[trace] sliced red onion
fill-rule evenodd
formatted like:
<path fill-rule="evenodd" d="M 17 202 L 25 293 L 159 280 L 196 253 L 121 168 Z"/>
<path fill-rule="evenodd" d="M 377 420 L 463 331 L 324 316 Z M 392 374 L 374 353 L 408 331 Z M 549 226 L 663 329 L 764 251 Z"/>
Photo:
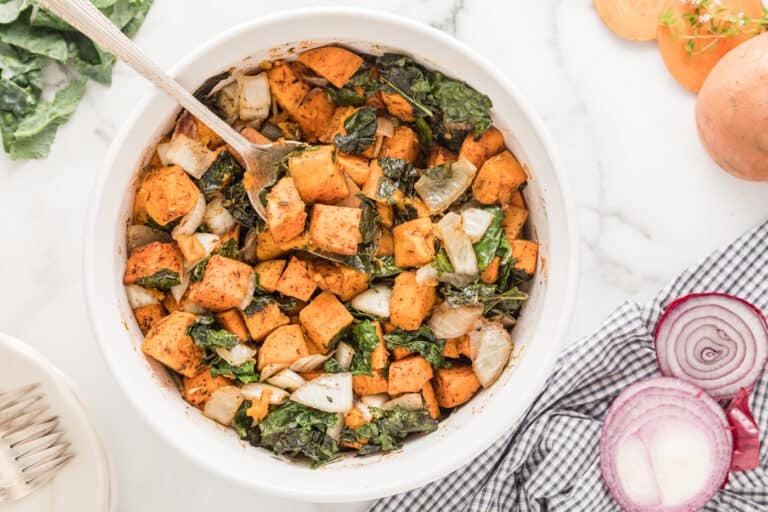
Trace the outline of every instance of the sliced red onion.
<path fill-rule="evenodd" d="M 655 345 L 660 370 L 664 375 L 673 376 L 695 384 L 716 399 L 731 399 L 742 388 L 751 390 L 768 361 L 768 325 L 761 311 L 751 304 L 739 298 L 719 293 L 701 293 L 684 296 L 676 300 L 668 307 L 658 324 L 655 335 Z"/>
<path fill-rule="evenodd" d="M 749 408 L 749 393 L 743 387 L 737 394 L 726 411 L 726 415 L 731 426 L 734 439 L 734 448 L 730 471 L 743 471 L 758 468 L 760 463 L 759 428 Z"/>
<path fill-rule="evenodd" d="M 617 502 L 626 512 L 686 512 L 698 510 L 714 496 L 725 479 L 730 465 L 733 445 L 731 431 L 722 408 L 708 395 L 692 384 L 671 377 L 655 377 L 635 384 L 624 390 L 613 403 L 605 419 L 600 440 L 600 466 L 606 485 Z"/>

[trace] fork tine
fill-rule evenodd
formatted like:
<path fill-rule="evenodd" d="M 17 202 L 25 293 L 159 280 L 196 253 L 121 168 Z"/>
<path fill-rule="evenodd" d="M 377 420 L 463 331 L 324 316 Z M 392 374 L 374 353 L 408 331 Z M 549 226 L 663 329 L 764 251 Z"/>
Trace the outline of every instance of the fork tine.
<path fill-rule="evenodd" d="M 35 440 L 52 432 L 58 424 L 58 417 L 42 418 L 36 422 L 21 428 L 5 433 L 2 437 L 3 441 L 11 445 Z"/>
<path fill-rule="evenodd" d="M 54 445 L 63 437 L 63 433 L 59 432 L 53 432 L 38 438 L 25 439 L 9 446 L 17 453 L 17 459 L 48 448 Z"/>
<path fill-rule="evenodd" d="M 59 457 L 64 452 L 70 447 L 69 443 L 63 443 L 30 453 L 24 456 L 19 456 L 15 459 L 21 470 L 23 472 L 27 471 L 39 465 L 44 464 Z"/>
<path fill-rule="evenodd" d="M 26 401 L 15 405 L 0 414 L 0 433 L 17 429 L 26 422 L 33 422 L 36 417 L 45 412 L 48 407 L 41 403 L 34 406 L 35 402 L 26 402 Z"/>
<path fill-rule="evenodd" d="M 22 470 L 23 477 L 27 479 L 28 482 L 50 475 L 52 476 L 58 469 L 69 461 L 75 456 L 71 453 L 61 453 L 60 455 L 48 460 L 38 462 Z"/>
<path fill-rule="evenodd" d="M 12 418 L 0 425 L 0 438 L 6 439 L 10 436 L 26 429 L 45 422 L 47 420 L 42 416 L 45 411 L 45 408 L 36 408 L 30 411 L 27 411 L 17 416 Z"/>
<path fill-rule="evenodd" d="M 0 393 L 0 410 L 14 403 L 40 387 L 40 383 L 35 383 L 4 393 Z"/>
<path fill-rule="evenodd" d="M 0 409 L 0 417 L 11 416 L 18 413 L 19 410 L 23 410 L 28 407 L 30 407 L 43 399 L 43 395 L 26 395 L 15 400 L 7 401 Z"/>

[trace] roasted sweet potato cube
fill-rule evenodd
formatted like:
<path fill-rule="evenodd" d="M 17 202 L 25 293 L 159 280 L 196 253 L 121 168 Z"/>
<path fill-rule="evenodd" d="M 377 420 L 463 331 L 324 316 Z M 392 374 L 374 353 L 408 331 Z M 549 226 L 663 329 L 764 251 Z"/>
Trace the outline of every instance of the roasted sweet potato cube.
<path fill-rule="evenodd" d="M 286 260 L 269 260 L 258 263 L 255 267 L 255 272 L 257 276 L 259 286 L 264 290 L 271 293 L 276 291 L 278 283 L 286 264 Z"/>
<path fill-rule="evenodd" d="M 175 273 L 181 277 L 183 269 L 182 255 L 178 248 L 177 244 L 171 243 L 151 242 L 153 243 L 138 247 L 132 250 L 125 267 L 123 282 L 125 284 L 135 284 L 145 278 L 151 277 L 162 270 L 167 270 Z"/>
<path fill-rule="evenodd" d="M 510 194 L 509 203 L 512 206 L 523 209 L 526 209 L 526 205 L 522 194 L 519 190 L 513 192 Z"/>
<path fill-rule="evenodd" d="M 291 239 L 283 243 L 279 244 L 280 249 L 286 252 L 292 251 L 293 250 L 306 248 L 308 244 L 308 235 L 304 232 L 298 236 Z"/>
<path fill-rule="evenodd" d="M 213 392 L 222 387 L 232 385 L 232 381 L 222 376 L 213 377 L 209 369 L 206 369 L 195 376 L 190 378 L 185 376 L 183 379 L 183 398 L 189 403 L 195 407 L 202 408 L 211 396 Z"/>
<path fill-rule="evenodd" d="M 271 232 L 267 229 L 257 235 L 256 246 L 256 253 L 257 259 L 261 261 L 270 260 L 277 258 L 284 254 L 286 251 L 280 247 L 280 246 L 275 240 Z"/>
<path fill-rule="evenodd" d="M 381 235 L 378 248 L 377 249 L 376 256 L 380 257 L 394 254 L 394 237 L 392 233 L 393 232 L 385 228 L 381 230 Z"/>
<path fill-rule="evenodd" d="M 203 349 L 197 346 L 187 333 L 187 329 L 196 322 L 197 316 L 189 313 L 175 311 L 158 322 L 149 330 L 142 343 L 142 351 L 147 355 L 155 359 L 169 368 L 186 377 L 193 377 L 198 374 L 204 353 Z"/>
<path fill-rule="evenodd" d="M 375 201 L 381 201 L 377 194 L 381 178 L 384 176 L 383 171 L 377 159 L 375 159 L 370 161 L 368 175 L 366 180 L 362 186 L 362 192 L 366 197 Z"/>
<path fill-rule="evenodd" d="M 512 257 L 514 260 L 514 268 L 522 271 L 530 275 L 534 274 L 537 266 L 538 250 L 539 247 L 537 243 L 526 240 L 510 240 Z"/>
<path fill-rule="evenodd" d="M 432 418 L 437 420 L 440 416 L 440 409 L 435 393 L 434 389 L 431 383 L 427 381 L 421 391 L 422 397 L 427 410 Z"/>
<path fill-rule="evenodd" d="M 323 370 L 310 370 L 312 371 L 308 371 L 300 373 L 300 374 L 305 381 L 309 381 L 326 374 Z"/>
<path fill-rule="evenodd" d="M 377 338 L 378 336 L 379 341 L 371 354 L 370 360 L 371 368 L 374 370 L 381 370 L 385 368 L 389 365 L 389 353 L 384 340 L 382 327 L 379 321 L 374 322 Z"/>
<path fill-rule="evenodd" d="M 181 252 L 188 267 L 193 266 L 207 256 L 207 251 L 198 238 L 192 235 L 183 235 L 183 234 L 176 237 L 176 241 Z"/>
<path fill-rule="evenodd" d="M 321 146 L 315 149 L 310 149 L 290 158 L 288 164 L 290 174 L 303 201 L 310 204 L 318 202 L 325 203 L 332 203 L 345 198 L 350 194 L 342 170 L 334 163 L 334 146 Z"/>
<path fill-rule="evenodd" d="M 310 270 L 315 281 L 320 289 L 337 295 L 343 301 L 348 301 L 368 288 L 369 281 L 368 274 L 346 266 L 333 263 L 326 261 L 316 261 L 312 263 Z"/>
<path fill-rule="evenodd" d="M 435 391 L 438 403 L 442 407 L 447 408 L 451 408 L 467 402 L 476 392 L 479 388 L 480 384 L 474 372 L 470 366 L 466 365 L 455 365 L 450 368 L 445 368 L 437 370 L 435 380 Z"/>
<path fill-rule="evenodd" d="M 510 205 L 503 208 L 504 216 L 502 223 L 503 229 L 508 240 L 514 240 L 520 238 L 523 228 L 528 217 L 528 211 L 525 209 Z"/>
<path fill-rule="evenodd" d="M 398 275 L 395 279 L 390 305 L 390 322 L 396 326 L 408 331 L 417 330 L 429 313 L 435 303 L 436 297 L 435 287 L 424 284 L 419 284 L 416 280 L 416 271 L 407 271 Z"/>
<path fill-rule="evenodd" d="M 390 93 L 382 90 L 381 98 L 386 107 L 389 114 L 396 117 L 405 122 L 412 122 L 416 121 L 413 110 L 413 107 L 404 97 L 397 93 Z"/>
<path fill-rule="evenodd" d="M 393 207 L 389 205 L 385 204 L 381 202 L 377 202 L 376 205 L 378 215 L 379 213 L 381 225 L 387 228 L 391 229 L 394 224 L 394 214 Z"/>
<path fill-rule="evenodd" d="M 325 46 L 327 47 L 316 48 L 303 53 L 298 58 L 299 62 L 307 66 L 320 76 L 326 79 L 337 88 L 342 88 L 358 70 L 363 63 L 363 59 L 358 55 L 346 49 L 334 46 Z"/>
<path fill-rule="evenodd" d="M 249 340 L 249 333 L 239 310 L 235 309 L 231 309 L 226 311 L 215 314 L 216 321 L 219 323 L 222 328 L 236 335 L 241 343 Z"/>
<path fill-rule="evenodd" d="M 207 309 L 218 312 L 238 307 L 246 298 L 247 294 L 251 291 L 255 276 L 253 268 L 246 264 L 236 260 L 219 255 L 213 255 L 206 266 L 202 279 L 190 285 L 188 291 L 190 300 L 195 303 Z"/>
<path fill-rule="evenodd" d="M 336 135 L 343 135 L 347 133 L 344 124 L 347 118 L 357 111 L 357 108 L 350 106 L 338 106 L 335 109 L 332 117 L 325 131 L 320 137 L 320 142 L 327 144 L 332 144 Z"/>
<path fill-rule="evenodd" d="M 485 283 L 490 284 L 494 283 L 498 280 L 499 276 L 500 264 L 500 257 L 495 256 L 486 268 L 486 269 L 481 272 L 480 277 L 481 281 Z"/>
<path fill-rule="evenodd" d="M 460 356 L 460 350 L 459 348 L 463 337 L 458 337 L 456 338 L 450 338 L 446 339 L 444 346 L 443 352 L 443 356 L 449 358 L 454 359 L 458 359 Z"/>
<path fill-rule="evenodd" d="M 316 142 L 320 136 L 324 134 L 328 127 L 332 119 L 335 110 L 335 106 L 325 90 L 321 88 L 316 88 L 311 90 L 296 109 L 292 113 L 292 117 L 299 126 L 306 141 L 312 143 Z"/>
<path fill-rule="evenodd" d="M 404 268 L 421 266 L 431 262 L 435 259 L 434 236 L 432 230 L 432 221 L 428 218 L 417 218 L 394 227 L 393 231 L 395 264 L 399 267 Z"/>
<path fill-rule="evenodd" d="M 356 255 L 357 247 L 361 239 L 360 231 L 361 209 L 326 205 L 314 204 L 312 211 L 309 230 L 310 241 L 321 250 L 344 255 Z"/>
<path fill-rule="evenodd" d="M 267 76 L 269 83 L 271 96 L 277 103 L 282 108 L 290 113 L 294 112 L 299 106 L 310 90 L 309 85 L 300 79 L 288 63 L 281 62 L 276 64 L 267 72 Z"/>
<path fill-rule="evenodd" d="M 391 157 L 403 159 L 408 161 L 414 163 L 418 157 L 419 153 L 419 141 L 416 132 L 407 126 L 401 125 L 394 129 L 393 137 L 385 137 L 383 141 L 379 157 Z"/>
<path fill-rule="evenodd" d="M 167 315 L 166 311 L 163 305 L 159 303 L 154 304 L 150 304 L 133 309 L 134 316 L 141 331 L 145 336 L 151 327 Z"/>
<path fill-rule="evenodd" d="M 515 157 L 509 151 L 505 151 L 488 159 L 479 170 L 472 186 L 473 194 L 476 200 L 483 204 L 491 204 L 498 203 L 504 205 L 509 204 L 513 192 L 517 191 L 527 180 L 527 174 Z"/>
<path fill-rule="evenodd" d="M 392 362 L 389 367 L 388 374 L 388 393 L 393 396 L 404 393 L 421 391 L 424 386 L 433 376 L 433 370 L 431 365 L 427 360 L 420 356 L 412 356 L 407 358 Z"/>
<path fill-rule="evenodd" d="M 173 165 L 152 170 L 145 178 L 139 188 L 137 196 L 142 203 L 147 215 L 160 225 L 165 225 L 180 218 L 192 210 L 201 195 L 200 191 L 190 177 L 181 167 Z"/>
<path fill-rule="evenodd" d="M 298 299 L 304 301 L 308 301 L 316 289 L 317 285 L 309 272 L 307 263 L 292 256 L 277 284 L 276 290 L 281 293 Z"/>
<path fill-rule="evenodd" d="M 477 168 L 481 168 L 487 159 L 499 153 L 504 150 L 505 144 L 503 136 L 499 130 L 494 127 L 492 127 L 483 132 L 478 138 L 470 134 L 464 140 L 459 152 L 458 158 L 468 160 L 474 164 Z"/>
<path fill-rule="evenodd" d="M 210 149 L 215 149 L 223 144 L 223 140 L 204 123 L 189 113 L 185 111 L 180 117 L 174 130 L 174 134 L 180 133 L 194 140 L 199 142 Z"/>
<path fill-rule="evenodd" d="M 267 195 L 267 223 L 273 238 L 278 245 L 299 236 L 303 232 L 307 217 L 305 206 L 295 186 L 293 178 L 287 176 L 280 179 L 273 187 Z"/>
<path fill-rule="evenodd" d="M 392 358 L 397 361 L 398 360 L 404 359 L 414 354 L 415 352 L 409 350 L 403 347 L 397 347 L 392 350 Z"/>
<path fill-rule="evenodd" d="M 355 429 L 360 427 L 366 423 L 365 418 L 362 413 L 357 407 L 354 407 L 345 415 L 344 424 L 345 428 Z"/>
<path fill-rule="evenodd" d="M 258 366 L 259 370 L 263 369 L 266 365 L 275 363 L 289 365 L 300 358 L 309 355 L 305 338 L 300 325 L 284 325 L 274 330 L 264 341 L 258 352 Z"/>
<path fill-rule="evenodd" d="M 446 148 L 436 144 L 431 147 L 427 157 L 427 167 L 432 167 L 447 163 L 453 163 L 458 160 L 458 156 Z"/>
<path fill-rule="evenodd" d="M 337 334 L 352 324 L 354 318 L 334 294 L 327 292 L 322 292 L 300 311 L 299 318 L 302 327 L 311 341 L 326 351 L 330 348 L 330 343 Z"/>
<path fill-rule="evenodd" d="M 386 393 L 388 389 L 388 383 L 381 370 L 372 371 L 373 376 L 365 375 L 353 375 L 353 389 L 354 393 L 360 396 L 364 396 L 383 393 Z"/>
<path fill-rule="evenodd" d="M 366 158 L 337 151 L 336 156 L 336 164 L 353 182 L 359 186 L 363 186 L 368 178 L 369 170 L 369 162 Z"/>
<path fill-rule="evenodd" d="M 277 328 L 289 324 L 289 319 L 281 310 L 277 303 L 271 303 L 266 305 L 259 311 L 251 311 L 250 315 L 245 312 L 241 313 L 251 338 L 256 342 L 261 341 Z"/>

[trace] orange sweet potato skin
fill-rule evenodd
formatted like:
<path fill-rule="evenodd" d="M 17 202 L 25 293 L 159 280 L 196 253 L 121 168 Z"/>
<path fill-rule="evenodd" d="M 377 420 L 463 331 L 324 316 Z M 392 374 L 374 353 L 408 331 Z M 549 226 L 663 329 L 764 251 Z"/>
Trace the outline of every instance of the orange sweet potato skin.
<path fill-rule="evenodd" d="M 435 380 L 435 390 L 438 403 L 441 407 L 448 408 L 454 407 L 469 401 L 479 388 L 480 384 L 474 372 L 470 366 L 455 365 L 451 368 L 446 368 L 437 370 Z"/>
<path fill-rule="evenodd" d="M 656 38 L 657 27 L 659 23 L 659 17 L 669 0 L 594 0 L 594 6 L 602 20 L 614 33 L 623 38 L 634 41 L 650 41 Z"/>

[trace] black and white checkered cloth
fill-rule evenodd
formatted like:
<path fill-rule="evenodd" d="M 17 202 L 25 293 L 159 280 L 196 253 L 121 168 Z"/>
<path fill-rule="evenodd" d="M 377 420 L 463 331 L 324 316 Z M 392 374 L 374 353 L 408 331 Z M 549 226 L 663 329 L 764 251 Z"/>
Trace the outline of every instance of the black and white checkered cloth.
<path fill-rule="evenodd" d="M 546 386 L 523 417 L 512 429 L 472 462 L 441 480 L 410 492 L 383 499 L 373 504 L 369 512 L 416 512 L 439 511 L 508 512 L 512 511 L 539 512 L 608 512 L 621 510 L 611 497 L 601 478 L 598 448 L 602 419 L 616 395 L 632 383 L 658 373 L 652 339 L 654 327 L 665 307 L 676 297 L 693 292 L 716 291 L 738 295 L 768 312 L 768 226 L 766 222 L 679 276 L 646 305 L 626 303 L 617 309 L 594 334 L 581 340 L 562 353 Z M 730 474 L 729 484 L 704 509 L 709 512 L 737 511 L 741 512 L 768 511 L 768 374 L 766 370 L 752 394 L 750 404 L 761 431 L 761 467 L 755 470 Z"/>

